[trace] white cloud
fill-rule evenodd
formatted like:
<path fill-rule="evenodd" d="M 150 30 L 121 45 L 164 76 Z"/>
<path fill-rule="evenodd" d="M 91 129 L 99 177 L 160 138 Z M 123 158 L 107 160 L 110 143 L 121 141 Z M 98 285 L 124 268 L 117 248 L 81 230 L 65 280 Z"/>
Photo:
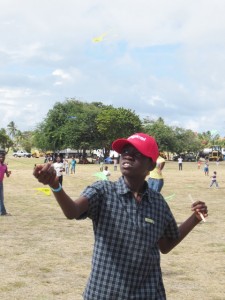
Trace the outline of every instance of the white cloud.
<path fill-rule="evenodd" d="M 59 69 L 56 69 L 56 70 L 52 72 L 52 76 L 53 75 L 60 78 L 64 80 L 70 80 L 71 78 L 71 77 L 67 72 L 66 74 L 63 70 Z"/>

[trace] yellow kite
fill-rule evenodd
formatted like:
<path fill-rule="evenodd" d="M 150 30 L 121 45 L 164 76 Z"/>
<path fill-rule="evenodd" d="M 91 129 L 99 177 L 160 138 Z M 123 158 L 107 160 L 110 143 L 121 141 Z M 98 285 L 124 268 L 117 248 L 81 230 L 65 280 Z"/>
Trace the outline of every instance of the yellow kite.
<path fill-rule="evenodd" d="M 49 188 L 35 188 L 35 190 L 37 190 L 39 192 L 43 192 L 45 195 L 50 196 L 51 194 L 51 189 Z"/>
<path fill-rule="evenodd" d="M 98 42 L 102 42 L 104 38 L 107 34 L 108 33 L 104 33 L 98 37 L 92 38 L 92 41 L 96 43 Z"/>

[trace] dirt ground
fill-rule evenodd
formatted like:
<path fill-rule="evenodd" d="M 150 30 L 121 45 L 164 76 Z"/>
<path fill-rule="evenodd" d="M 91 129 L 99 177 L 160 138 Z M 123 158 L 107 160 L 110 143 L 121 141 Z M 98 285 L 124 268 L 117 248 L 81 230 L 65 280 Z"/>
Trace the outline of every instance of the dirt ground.
<path fill-rule="evenodd" d="M 55 201 L 53 195 L 49 196 L 35 188 L 45 187 L 37 182 L 32 175 L 34 164 L 43 162 L 42 158 L 36 159 L 16 159 L 9 156 L 6 160 L 12 173 L 11 177 L 4 179 L 5 204 L 12 217 L 0 217 L 0 259 L 1 263 L 0 272 L 0 298 L 4 300 L 20 299 L 49 300 L 53 299 L 72 300 L 81 300 L 84 287 L 90 271 L 93 237 L 92 225 L 90 220 L 76 221 L 66 219 Z M 181 244 L 168 254 L 161 256 L 163 275 L 168 300 L 191 300 L 195 299 L 212 300 L 225 300 L 225 237 L 224 233 L 225 211 L 225 162 L 221 162 L 218 167 L 213 161 L 209 167 L 210 175 L 217 169 L 219 189 L 209 188 L 210 176 L 205 176 L 203 170 L 203 165 L 199 171 L 197 163 L 191 162 L 183 163 L 183 171 L 178 171 L 178 162 L 167 162 L 164 171 L 165 183 L 162 193 L 167 200 L 178 223 L 182 223 L 190 214 L 191 201 L 187 195 L 191 194 L 194 199 L 200 199 L 206 201 L 209 209 L 209 216 L 206 223 L 201 222 L 186 238 Z M 97 180 L 93 173 L 99 172 L 99 165 L 77 165 L 75 175 L 64 176 L 64 188 L 73 198 L 77 197 L 85 186 Z M 119 168 L 116 172 L 110 164 L 111 180 L 116 180 L 120 175 Z"/>

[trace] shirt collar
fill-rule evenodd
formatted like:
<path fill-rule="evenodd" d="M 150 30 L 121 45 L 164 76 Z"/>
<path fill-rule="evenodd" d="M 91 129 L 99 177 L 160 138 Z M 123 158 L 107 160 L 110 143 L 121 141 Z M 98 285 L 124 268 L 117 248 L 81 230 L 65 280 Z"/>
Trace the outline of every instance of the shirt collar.
<path fill-rule="evenodd" d="M 119 195 L 120 194 L 126 194 L 132 191 L 130 189 L 125 182 L 124 177 L 125 176 L 121 176 L 117 182 L 117 187 Z M 149 190 L 147 181 L 145 181 L 144 184 L 144 189 L 143 196 L 147 195 L 149 194 Z M 150 199 L 150 197 L 147 197 L 147 199 Z"/>

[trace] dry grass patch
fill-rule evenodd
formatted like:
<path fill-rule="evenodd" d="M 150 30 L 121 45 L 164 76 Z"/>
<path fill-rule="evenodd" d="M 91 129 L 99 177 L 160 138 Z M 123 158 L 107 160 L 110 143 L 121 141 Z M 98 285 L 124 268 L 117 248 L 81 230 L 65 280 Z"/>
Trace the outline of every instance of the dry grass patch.
<path fill-rule="evenodd" d="M 92 224 L 90 220 L 79 221 L 67 220 L 63 215 L 53 197 L 38 192 L 34 189 L 41 186 L 32 175 L 32 170 L 35 163 L 42 162 L 42 159 L 16 159 L 8 156 L 7 160 L 13 176 L 4 180 L 6 209 L 14 216 L 0 218 L 0 229 L 1 235 L 0 254 L 1 264 L 0 273 L 1 277 L 0 286 L 1 299 L 26 299 L 43 300 L 60 299 L 65 300 L 82 299 L 82 293 L 90 271 L 93 245 L 93 235 Z M 215 163 L 210 163 L 210 173 L 217 169 L 220 189 L 209 189 L 210 178 L 203 175 L 203 170 L 197 170 L 197 163 L 183 163 L 183 171 L 178 171 L 178 166 L 176 162 L 167 162 L 164 173 L 165 177 L 165 184 L 162 193 L 165 197 L 176 193 L 168 202 L 179 224 L 189 216 L 191 204 L 187 194 L 191 193 L 194 199 L 202 199 L 207 202 L 209 209 L 209 217 L 206 224 L 201 224 L 177 247 L 169 254 L 161 256 L 164 279 L 168 300 L 180 299 L 187 300 L 199 299 L 210 300 L 225 300 L 224 288 L 225 280 L 224 255 L 225 250 L 224 221 L 225 202 L 224 198 L 225 184 L 225 161 L 217 167 Z M 100 170 L 98 165 L 77 165 L 76 175 L 64 176 L 64 186 L 67 192 L 74 198 L 78 197 L 83 188 L 98 179 L 92 175 Z M 109 166 L 111 173 L 111 180 L 116 180 L 120 175 L 120 171 L 113 172 L 113 166 Z"/>

